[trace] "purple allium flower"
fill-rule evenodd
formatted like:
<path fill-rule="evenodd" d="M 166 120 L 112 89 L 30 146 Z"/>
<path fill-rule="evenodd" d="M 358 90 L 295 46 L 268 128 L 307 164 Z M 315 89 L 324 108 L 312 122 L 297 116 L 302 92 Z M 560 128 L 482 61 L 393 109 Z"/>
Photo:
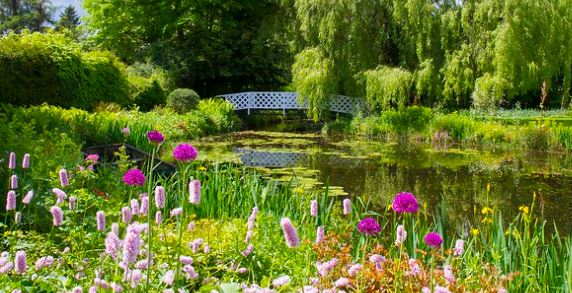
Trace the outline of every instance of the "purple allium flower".
<path fill-rule="evenodd" d="M 25 169 L 29 168 L 30 162 L 30 154 L 28 153 L 26 153 L 23 158 L 22 164 L 22 168 Z"/>
<path fill-rule="evenodd" d="M 69 208 L 70 210 L 74 210 L 75 209 L 76 201 L 76 197 L 74 196 L 70 196 L 69 199 Z"/>
<path fill-rule="evenodd" d="M 418 203 L 414 195 L 410 193 L 406 192 L 401 192 L 396 195 L 393 202 L 392 207 L 395 212 L 400 213 L 415 213 L 417 212 L 419 208 Z"/>
<path fill-rule="evenodd" d="M 26 259 L 26 252 L 21 250 L 15 253 L 15 271 L 16 273 L 21 275 L 26 273 L 28 269 Z"/>
<path fill-rule="evenodd" d="M 347 198 L 343 200 L 343 214 L 345 215 L 349 215 L 351 212 L 351 202 L 349 198 Z"/>
<path fill-rule="evenodd" d="M 435 232 L 429 232 L 424 238 L 425 243 L 429 246 L 435 248 L 439 248 L 441 245 L 443 241 L 442 237 L 437 233 Z"/>
<path fill-rule="evenodd" d="M 125 136 L 131 135 L 130 134 L 130 129 L 127 127 L 125 127 L 121 129 L 121 133 Z"/>
<path fill-rule="evenodd" d="M 159 144 L 163 142 L 165 138 L 164 137 L 159 131 L 155 130 L 154 130 L 147 133 L 147 137 L 150 142 L 153 143 Z"/>
<path fill-rule="evenodd" d="M 463 254 L 464 250 L 464 241 L 460 239 L 459 239 L 457 240 L 456 240 L 454 252 L 454 256 L 461 256 Z"/>
<path fill-rule="evenodd" d="M 318 211 L 318 202 L 316 200 L 312 200 L 310 203 L 310 215 L 313 217 L 317 217 Z"/>
<path fill-rule="evenodd" d="M 336 280 L 334 284 L 336 288 L 341 288 L 351 286 L 351 283 L 349 279 L 342 277 L 337 280 Z"/>
<path fill-rule="evenodd" d="M 192 145 L 183 143 L 178 145 L 174 148 L 172 153 L 174 158 L 178 161 L 185 162 L 189 162 L 196 159 L 198 153 L 197 151 Z"/>
<path fill-rule="evenodd" d="M 38 271 L 46 267 L 50 267 L 53 263 L 54 262 L 54 258 L 51 256 L 45 256 L 38 259 L 35 264 L 36 271 Z"/>
<path fill-rule="evenodd" d="M 325 231 L 323 226 L 319 226 L 318 228 L 317 226 L 316 239 L 315 243 L 319 243 L 323 241 L 325 236 Z"/>
<path fill-rule="evenodd" d="M 254 246 L 251 244 L 250 243 L 244 251 L 242 251 L 242 255 L 246 257 L 246 256 L 250 255 L 253 251 L 254 250 Z"/>
<path fill-rule="evenodd" d="M 9 155 L 9 161 L 8 168 L 13 170 L 14 169 L 16 168 L 16 154 L 13 152 L 12 151 Z"/>
<path fill-rule="evenodd" d="M 126 207 L 123 207 L 121 211 L 122 213 L 122 221 L 127 224 L 129 224 L 131 222 L 132 214 L 131 209 L 129 207 L 125 206 Z"/>
<path fill-rule="evenodd" d="M 337 265 L 338 261 L 338 259 L 336 258 L 332 258 L 332 259 L 328 261 L 323 263 L 319 262 L 316 263 L 317 268 L 320 275 L 320 276 L 324 277 Z"/>
<path fill-rule="evenodd" d="M 172 286 L 174 282 L 174 271 L 172 270 L 170 270 L 166 272 L 163 278 L 163 282 L 168 286 Z"/>
<path fill-rule="evenodd" d="M 137 229 L 130 225 L 127 230 L 127 232 L 123 244 L 123 264 L 127 265 L 136 261 L 138 254 L 139 256 L 139 251 L 141 243 L 140 236 Z"/>
<path fill-rule="evenodd" d="M 16 189 L 18 188 L 18 179 L 17 175 L 12 175 L 10 179 L 10 183 L 11 189 L 15 190 Z"/>
<path fill-rule="evenodd" d="M 282 228 L 287 246 L 291 248 L 295 247 L 299 245 L 299 239 L 296 230 L 293 225 L 289 218 L 282 218 L 280 224 Z"/>
<path fill-rule="evenodd" d="M 452 269 L 451 266 L 447 264 L 443 267 L 444 277 L 448 283 L 452 283 L 455 282 L 455 277 Z"/>
<path fill-rule="evenodd" d="M 362 270 L 363 266 L 360 264 L 353 264 L 348 270 L 348 274 L 352 277 L 356 276 L 357 273 Z"/>
<path fill-rule="evenodd" d="M 53 219 L 53 225 L 57 227 L 61 225 L 63 221 L 63 212 L 59 206 L 52 206 L 50 209 Z"/>
<path fill-rule="evenodd" d="M 177 207 L 179 208 L 175 208 L 170 211 L 170 217 L 173 217 L 181 215 L 183 210 L 181 207 Z"/>
<path fill-rule="evenodd" d="M 125 184 L 132 186 L 143 186 L 145 183 L 146 178 L 142 171 L 136 168 L 135 168 L 128 170 L 124 175 L 123 180 Z"/>
<path fill-rule="evenodd" d="M 20 213 L 19 211 L 15 213 L 15 217 L 14 221 L 16 225 L 19 225 L 21 222 L 21 215 L 22 217 L 21 211 Z"/>
<path fill-rule="evenodd" d="M 16 208 L 16 195 L 15 191 L 11 190 L 7 193 L 6 204 L 6 211 L 13 210 Z"/>
<path fill-rule="evenodd" d="M 97 213 L 96 211 L 96 215 L 97 229 L 99 231 L 104 231 L 105 229 L 106 224 L 104 212 L 102 211 L 98 211 Z"/>
<path fill-rule="evenodd" d="M 140 215 L 144 216 L 147 215 L 148 211 L 149 203 L 148 196 L 142 196 L 141 198 Z"/>
<path fill-rule="evenodd" d="M 28 205 L 26 204 L 30 204 L 32 199 L 33 199 L 34 193 L 32 190 L 28 191 L 27 193 L 22 200 L 22 203 Z"/>
<path fill-rule="evenodd" d="M 117 234 L 113 232 L 109 232 L 105 240 L 105 244 L 106 250 L 105 248 L 105 253 L 115 259 L 118 255 L 118 253 L 121 247 L 121 241 L 117 235 Z"/>
<path fill-rule="evenodd" d="M 189 200 L 191 204 L 197 205 L 200 203 L 201 193 L 201 184 L 199 180 L 191 180 L 189 183 Z"/>
<path fill-rule="evenodd" d="M 357 228 L 360 233 L 371 236 L 375 236 L 380 233 L 381 229 L 380 224 L 375 219 L 370 217 L 367 217 L 363 219 L 357 224 Z"/>
<path fill-rule="evenodd" d="M 157 186 L 155 189 L 155 204 L 158 209 L 160 208 L 164 208 L 165 202 L 165 190 L 163 186 Z"/>
<path fill-rule="evenodd" d="M 96 163 L 98 162 L 100 158 L 99 155 L 95 154 L 90 154 L 86 156 L 86 161 L 90 161 L 90 162 L 95 164 Z"/>
<path fill-rule="evenodd" d="M 190 265 L 185 265 L 182 270 L 186 273 L 188 278 L 193 279 L 197 278 L 199 276 L 197 272 L 196 274 L 195 268 Z"/>
<path fill-rule="evenodd" d="M 133 199 L 130 201 L 131 211 L 133 216 L 138 215 L 140 212 L 139 201 L 137 199 Z"/>
<path fill-rule="evenodd" d="M 60 169 L 59 174 L 60 182 L 62 187 L 65 187 L 69 185 L 69 180 L 68 176 L 67 171 L 65 168 L 61 168 L 63 169 Z"/>
<path fill-rule="evenodd" d="M 281 287 L 286 285 L 290 283 L 291 280 L 289 276 L 287 275 L 276 278 L 272 281 L 272 285 L 275 287 Z"/>
<path fill-rule="evenodd" d="M 193 258 L 189 256 L 181 256 L 180 255 L 179 260 L 183 265 L 192 265 L 193 263 Z"/>
<path fill-rule="evenodd" d="M 398 246 L 402 245 L 405 241 L 407 236 L 407 233 L 403 225 L 399 225 L 397 228 L 396 232 L 396 236 L 395 245 Z"/>
<path fill-rule="evenodd" d="M 163 224 L 163 214 L 162 216 L 161 211 L 157 211 L 155 214 L 155 224 L 156 222 L 158 226 L 159 225 Z"/>

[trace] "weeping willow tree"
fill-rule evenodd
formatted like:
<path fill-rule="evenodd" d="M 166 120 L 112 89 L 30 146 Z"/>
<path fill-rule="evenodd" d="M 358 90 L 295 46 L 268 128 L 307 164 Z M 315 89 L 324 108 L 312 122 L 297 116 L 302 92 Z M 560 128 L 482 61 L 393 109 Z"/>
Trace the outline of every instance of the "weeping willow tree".
<path fill-rule="evenodd" d="M 413 82 L 413 74 L 406 70 L 399 68 L 392 68 L 383 66 L 375 70 L 365 71 L 367 99 L 370 104 L 382 110 L 386 110 L 393 107 L 402 108 L 407 104 L 411 95 L 411 89 Z"/>

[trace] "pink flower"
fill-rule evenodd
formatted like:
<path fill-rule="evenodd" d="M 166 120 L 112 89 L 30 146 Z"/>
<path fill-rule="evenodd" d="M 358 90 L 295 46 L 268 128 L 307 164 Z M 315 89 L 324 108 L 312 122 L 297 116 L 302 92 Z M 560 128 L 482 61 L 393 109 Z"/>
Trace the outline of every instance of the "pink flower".
<path fill-rule="evenodd" d="M 162 216 L 161 211 L 157 211 L 155 215 L 155 221 L 157 225 L 161 225 L 163 220 L 162 221 Z"/>
<path fill-rule="evenodd" d="M 242 255 L 246 257 L 246 256 L 250 255 L 253 251 L 254 250 L 254 246 L 251 244 L 250 243 L 244 251 L 242 251 Z"/>
<path fill-rule="evenodd" d="M 443 268 L 444 273 L 444 277 L 448 283 L 452 283 L 455 282 L 455 277 L 452 269 L 450 265 L 445 265 Z"/>
<path fill-rule="evenodd" d="M 173 217 L 181 215 L 183 210 L 180 206 L 179 208 L 176 208 L 170 211 L 170 217 Z"/>
<path fill-rule="evenodd" d="M 345 215 L 349 215 L 351 212 L 351 203 L 350 199 L 347 198 L 343 200 L 343 214 Z"/>
<path fill-rule="evenodd" d="M 105 240 L 105 244 L 106 248 L 105 252 L 110 256 L 115 259 L 116 258 L 120 248 L 121 248 L 121 241 L 117 235 L 117 234 L 113 232 L 109 232 Z"/>
<path fill-rule="evenodd" d="M 98 162 L 100 157 L 98 156 L 100 155 L 94 154 L 90 154 L 86 156 L 86 161 L 90 161 L 92 163 L 96 163 Z"/>
<path fill-rule="evenodd" d="M 124 223 L 129 224 L 131 221 L 132 215 L 131 210 L 130 208 L 126 206 L 127 207 L 123 207 L 121 211 L 122 211 L 122 220 Z"/>
<path fill-rule="evenodd" d="M 192 145 L 183 143 L 178 145 L 173 149 L 173 157 L 178 161 L 185 162 L 189 162 L 196 159 L 198 153 L 197 151 Z"/>
<path fill-rule="evenodd" d="M 121 133 L 125 136 L 128 136 L 130 133 L 130 129 L 127 127 L 125 127 L 121 129 Z"/>
<path fill-rule="evenodd" d="M 14 210 L 16 207 L 16 195 L 15 191 L 11 190 L 7 193 L 6 204 L 6 211 Z"/>
<path fill-rule="evenodd" d="M 51 256 L 46 256 L 38 259 L 35 264 L 36 271 L 38 271 L 46 267 L 50 267 L 53 263 L 54 262 L 54 258 Z"/>
<path fill-rule="evenodd" d="M 386 258 L 378 254 L 374 254 L 370 256 L 369 261 L 375 264 L 376 268 L 376 270 L 381 271 L 383 270 L 383 264 L 386 260 Z"/>
<path fill-rule="evenodd" d="M 415 259 L 409 259 L 408 264 L 409 264 L 410 270 L 408 273 L 408 275 L 410 275 L 414 276 L 418 275 L 422 272 L 421 268 Z"/>
<path fill-rule="evenodd" d="M 131 272 L 131 276 L 130 280 L 131 284 L 131 288 L 136 288 L 139 284 L 143 277 L 141 271 L 138 269 L 136 269 Z"/>
<path fill-rule="evenodd" d="M 130 201 L 131 211 L 133 215 L 138 215 L 140 213 L 139 202 L 137 199 L 133 199 Z"/>
<path fill-rule="evenodd" d="M 16 154 L 13 152 L 12 151 L 9 155 L 9 161 L 8 168 L 13 170 L 14 169 L 16 168 Z"/>
<path fill-rule="evenodd" d="M 23 158 L 22 164 L 22 168 L 25 169 L 29 168 L 30 162 L 30 154 L 28 153 L 26 153 Z"/>
<path fill-rule="evenodd" d="M 14 264 L 12 262 L 8 262 L 3 266 L 0 267 L 0 275 L 6 274 L 11 271 L 14 268 Z"/>
<path fill-rule="evenodd" d="M 170 270 L 166 272 L 163 278 L 163 282 L 168 286 L 172 286 L 174 282 L 174 271 Z"/>
<path fill-rule="evenodd" d="M 28 269 L 26 261 L 26 253 L 27 252 L 19 250 L 21 251 L 17 251 L 15 255 L 15 271 L 16 273 L 21 275 L 26 273 Z"/>
<path fill-rule="evenodd" d="M 292 224 L 292 223 L 289 218 L 282 218 L 280 224 L 282 228 L 287 246 L 291 248 L 295 247 L 299 245 L 299 239 L 296 230 Z"/>
<path fill-rule="evenodd" d="M 393 210 L 398 213 L 415 213 L 417 212 L 419 208 L 418 203 L 414 195 L 410 193 L 406 192 L 400 192 L 402 193 L 398 193 L 394 199 L 392 206 Z"/>
<path fill-rule="evenodd" d="M 180 255 L 179 260 L 183 265 L 192 265 L 193 263 L 193 258 L 188 256 L 181 256 Z"/>
<path fill-rule="evenodd" d="M 460 239 L 459 239 L 457 240 L 456 240 L 454 252 L 454 256 L 461 256 L 463 254 L 464 250 L 464 241 Z"/>
<path fill-rule="evenodd" d="M 165 190 L 163 186 L 157 186 L 155 189 L 155 204 L 157 208 L 164 208 L 165 200 Z"/>
<path fill-rule="evenodd" d="M 53 225 L 57 227 L 61 225 L 63 221 L 63 212 L 59 206 L 52 206 L 50 209 L 53 219 Z"/>
<path fill-rule="evenodd" d="M 74 196 L 70 196 L 69 199 L 69 208 L 70 210 L 74 210 L 75 209 L 76 199 Z"/>
<path fill-rule="evenodd" d="M 189 222 L 187 226 L 187 231 L 191 232 L 192 231 L 193 231 L 195 227 L 195 223 L 193 222 Z"/>
<path fill-rule="evenodd" d="M 202 238 L 198 238 L 191 242 L 190 245 L 192 249 L 193 253 L 197 253 L 201 244 L 203 243 L 203 239 Z"/>
<path fill-rule="evenodd" d="M 106 224 L 105 220 L 105 216 L 103 211 L 98 211 L 96 214 L 97 230 L 100 231 L 104 231 L 105 229 Z"/>
<path fill-rule="evenodd" d="M 58 188 L 53 188 L 52 191 L 56 196 L 57 197 L 56 204 L 59 205 L 63 203 L 67 198 L 67 196 L 65 192 Z"/>
<path fill-rule="evenodd" d="M 69 180 L 68 176 L 67 171 L 65 168 L 61 168 L 63 169 L 60 169 L 59 174 L 60 182 L 62 187 L 65 187 L 69 185 Z"/>
<path fill-rule="evenodd" d="M 142 196 L 141 199 L 140 214 L 144 216 L 145 215 L 147 215 L 148 211 L 149 203 L 148 196 Z"/>
<path fill-rule="evenodd" d="M 201 184 L 199 180 L 193 180 L 189 182 L 189 200 L 191 204 L 197 205 L 200 203 L 201 193 Z"/>
<path fill-rule="evenodd" d="M 141 243 L 139 232 L 136 227 L 130 225 L 127 230 L 127 232 L 124 240 L 123 251 L 123 263 L 127 265 L 136 261 L 138 254 L 139 256 L 139 251 Z"/>
<path fill-rule="evenodd" d="M 190 265 L 186 265 L 183 267 L 183 271 L 188 274 L 187 275 L 188 278 L 193 279 L 197 278 L 199 276 L 197 272 L 196 274 L 195 268 Z"/>
<path fill-rule="evenodd" d="M 441 245 L 443 241 L 443 240 L 439 234 L 434 232 L 429 232 L 424 238 L 425 243 L 429 246 L 435 248 L 439 248 Z"/>
<path fill-rule="evenodd" d="M 275 287 L 281 287 L 286 285 L 290 283 L 291 280 L 289 276 L 287 275 L 276 278 L 272 281 L 272 285 Z"/>
<path fill-rule="evenodd" d="M 354 277 L 358 272 L 362 270 L 362 268 L 363 268 L 361 264 L 354 264 L 349 268 L 348 273 L 351 277 Z"/>
<path fill-rule="evenodd" d="M 128 170 L 124 175 L 123 180 L 126 185 L 135 186 L 143 186 L 145 183 L 146 178 L 145 177 L 142 171 L 136 168 L 135 168 Z"/>
<path fill-rule="evenodd" d="M 159 144 L 163 142 L 165 138 L 164 137 L 159 131 L 155 130 L 154 130 L 147 133 L 147 137 L 150 142 L 155 144 Z"/>
<path fill-rule="evenodd" d="M 72 289 L 72 293 L 82 293 L 83 291 L 83 289 L 79 286 L 77 286 Z"/>
<path fill-rule="evenodd" d="M 395 245 L 398 246 L 402 245 L 405 241 L 407 236 L 407 233 L 403 225 L 399 225 L 397 228 L 396 235 Z"/>
<path fill-rule="evenodd" d="M 337 265 L 338 261 L 338 259 L 336 258 L 332 258 L 332 259 L 328 261 L 323 263 L 319 262 L 317 262 L 316 267 L 317 265 L 318 272 L 320 275 L 320 276 L 324 277 L 329 274 L 330 271 Z"/>
<path fill-rule="evenodd" d="M 31 189 L 30 192 L 29 190 L 23 199 L 22 198 L 22 203 L 28 205 L 26 204 L 30 204 L 32 199 L 33 199 L 34 193 Z"/>
<path fill-rule="evenodd" d="M 18 179 L 17 175 L 12 175 L 10 179 L 10 180 L 11 189 L 15 189 L 14 190 L 18 188 Z"/>
<path fill-rule="evenodd" d="M 319 243 L 323 241 L 325 236 L 324 226 L 320 226 L 317 228 L 316 237 L 316 243 Z"/>
<path fill-rule="evenodd" d="M 351 284 L 349 279 L 342 277 L 337 280 L 336 280 L 334 284 L 336 288 L 341 288 L 350 286 Z"/>
<path fill-rule="evenodd" d="M 310 215 L 313 217 L 317 217 L 318 211 L 318 202 L 316 200 L 312 200 L 310 204 Z"/>
<path fill-rule="evenodd" d="M 380 233 L 381 229 L 381 227 L 379 223 L 375 219 L 370 217 L 367 217 L 363 219 L 357 224 L 357 228 L 360 233 L 363 234 L 371 236 L 375 236 Z"/>
<path fill-rule="evenodd" d="M 248 273 L 248 269 L 243 267 L 237 269 L 237 273 L 241 274 L 245 274 Z"/>

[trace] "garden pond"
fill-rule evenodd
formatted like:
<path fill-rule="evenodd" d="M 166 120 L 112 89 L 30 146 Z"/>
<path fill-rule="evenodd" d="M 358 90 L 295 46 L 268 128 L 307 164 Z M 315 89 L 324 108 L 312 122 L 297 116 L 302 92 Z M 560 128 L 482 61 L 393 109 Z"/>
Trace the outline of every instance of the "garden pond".
<path fill-rule="evenodd" d="M 504 217 L 511 218 L 516 214 L 521 206 L 530 206 L 536 193 L 534 210 L 545 217 L 549 230 L 554 222 L 562 234 L 568 234 L 572 227 L 570 219 L 572 210 L 572 155 L 563 153 L 535 152 L 524 152 L 520 150 L 483 150 L 469 149 L 443 143 L 434 144 L 406 142 L 398 143 L 388 143 L 351 137 L 325 136 L 319 133 L 292 133 L 249 131 L 220 136 L 203 138 L 192 143 L 200 150 L 199 160 L 214 162 L 233 162 L 257 169 L 264 177 L 271 178 L 290 184 L 298 192 L 308 192 L 328 186 L 328 192 L 333 196 L 346 196 L 359 195 L 377 210 L 387 208 L 396 193 L 403 191 L 409 191 L 416 195 L 428 212 L 436 211 L 457 225 L 464 224 L 473 213 L 480 213 L 483 206 L 489 206 L 502 211 Z"/>

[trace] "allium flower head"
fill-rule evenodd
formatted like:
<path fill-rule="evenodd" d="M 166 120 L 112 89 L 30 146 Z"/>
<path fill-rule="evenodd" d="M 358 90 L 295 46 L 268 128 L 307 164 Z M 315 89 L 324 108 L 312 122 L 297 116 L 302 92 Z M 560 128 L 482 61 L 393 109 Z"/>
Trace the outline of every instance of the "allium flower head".
<path fill-rule="evenodd" d="M 164 137 L 159 131 L 155 130 L 148 132 L 147 135 L 148 140 L 152 143 L 159 144 L 163 142 L 165 138 Z"/>
<path fill-rule="evenodd" d="M 145 183 L 146 178 L 142 171 L 136 168 L 135 168 L 128 170 L 124 175 L 123 180 L 125 184 L 132 186 L 143 186 Z"/>
<path fill-rule="evenodd" d="M 280 224 L 282 228 L 287 246 L 291 248 L 295 247 L 299 245 L 299 238 L 298 238 L 296 230 L 292 224 L 292 223 L 289 218 L 282 218 Z"/>
<path fill-rule="evenodd" d="M 417 212 L 419 208 L 418 203 L 414 195 L 410 193 L 406 192 L 401 192 L 396 195 L 393 202 L 392 207 L 395 212 L 400 213 L 415 213 Z"/>
<path fill-rule="evenodd" d="M 357 224 L 357 228 L 359 232 L 366 235 L 375 236 L 380 233 L 381 229 L 380 224 L 375 219 L 370 217 L 367 217 L 363 219 Z"/>
<path fill-rule="evenodd" d="M 197 150 L 192 146 L 192 145 L 183 143 L 178 145 L 174 148 L 172 153 L 174 158 L 178 161 L 185 162 L 189 162 L 195 160 L 198 154 Z"/>
<path fill-rule="evenodd" d="M 429 232 L 424 238 L 425 243 L 429 246 L 435 248 L 439 248 L 441 245 L 443 241 L 442 237 L 437 233 L 435 232 Z"/>

